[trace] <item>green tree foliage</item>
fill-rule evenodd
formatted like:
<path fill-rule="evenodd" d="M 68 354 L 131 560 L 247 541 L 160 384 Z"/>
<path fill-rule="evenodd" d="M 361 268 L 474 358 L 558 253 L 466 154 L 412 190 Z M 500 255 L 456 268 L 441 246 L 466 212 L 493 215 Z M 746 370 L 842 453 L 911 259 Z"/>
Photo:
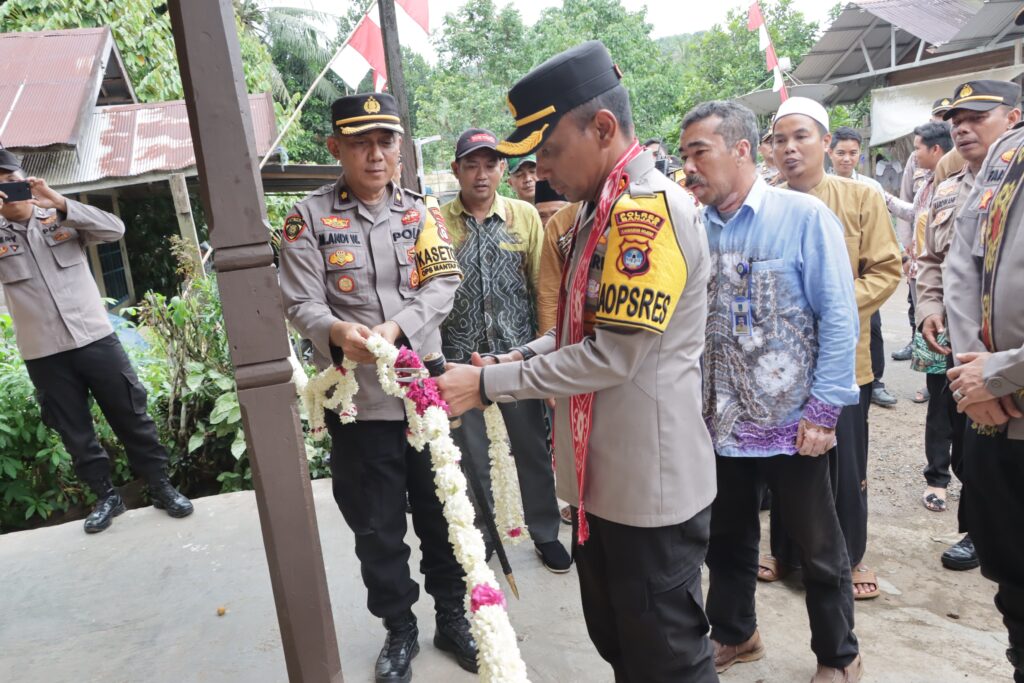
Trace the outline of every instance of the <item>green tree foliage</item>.
<path fill-rule="evenodd" d="M 770 87 L 772 76 L 766 71 L 764 54 L 758 47 L 758 32 L 747 30 L 747 12 L 745 7 L 730 10 L 726 26 L 715 25 L 686 46 L 686 60 L 681 78 L 678 82 L 679 95 L 676 104 L 680 116 L 700 102 L 715 99 L 727 99 L 764 87 Z M 814 43 L 819 28 L 816 22 L 806 20 L 803 13 L 794 9 L 792 0 L 775 0 L 761 3 L 768 29 L 777 53 L 780 57 L 789 56 L 795 66 Z"/>

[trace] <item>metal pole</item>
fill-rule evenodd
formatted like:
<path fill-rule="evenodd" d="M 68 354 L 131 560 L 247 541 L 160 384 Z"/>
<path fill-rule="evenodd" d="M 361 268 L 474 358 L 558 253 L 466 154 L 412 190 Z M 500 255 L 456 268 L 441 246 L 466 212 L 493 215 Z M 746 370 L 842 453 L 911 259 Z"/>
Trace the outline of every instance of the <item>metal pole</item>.
<path fill-rule="evenodd" d="M 403 137 L 401 149 L 403 162 L 402 171 L 402 187 L 412 188 L 417 186 L 419 169 L 416 158 L 412 127 L 409 112 L 407 93 L 401 59 L 401 48 L 399 40 L 394 0 L 378 0 L 380 23 L 385 54 L 388 83 L 388 90 L 396 98 L 403 127 L 406 133 Z"/>
<path fill-rule="evenodd" d="M 218 282 L 255 487 L 257 503 L 289 681 L 305 683 L 341 683 L 342 673 L 297 407 L 280 289 L 272 262 L 253 133 L 232 0 L 169 0 L 168 4 L 200 180 L 201 197 L 210 225 L 211 240 L 217 251 Z"/>

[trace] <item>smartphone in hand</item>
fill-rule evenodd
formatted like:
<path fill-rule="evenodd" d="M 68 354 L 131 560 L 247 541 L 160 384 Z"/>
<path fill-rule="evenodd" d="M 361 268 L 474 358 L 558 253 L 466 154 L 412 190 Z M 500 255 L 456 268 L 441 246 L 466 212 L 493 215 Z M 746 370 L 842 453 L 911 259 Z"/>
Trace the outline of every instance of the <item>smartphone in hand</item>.
<path fill-rule="evenodd" d="M 16 181 L 12 182 L 0 183 L 0 191 L 6 195 L 5 203 L 25 201 L 32 199 L 32 193 L 28 181 Z"/>

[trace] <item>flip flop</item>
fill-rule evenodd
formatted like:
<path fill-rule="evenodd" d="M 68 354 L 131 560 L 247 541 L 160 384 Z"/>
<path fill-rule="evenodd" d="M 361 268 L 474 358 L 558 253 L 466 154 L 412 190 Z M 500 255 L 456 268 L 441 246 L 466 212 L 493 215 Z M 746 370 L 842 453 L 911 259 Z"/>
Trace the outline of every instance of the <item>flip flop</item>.
<path fill-rule="evenodd" d="M 572 524 L 572 514 L 571 507 L 567 505 L 560 509 L 560 519 L 563 524 L 571 526 Z"/>
<path fill-rule="evenodd" d="M 777 581 L 785 577 L 789 573 L 789 568 L 785 565 L 777 561 L 776 558 L 770 555 L 764 555 L 759 558 L 757 578 L 759 581 L 768 582 L 768 583 Z"/>
<path fill-rule="evenodd" d="M 864 600 L 876 598 L 880 595 L 877 576 L 875 572 L 862 564 L 852 569 L 852 582 L 854 586 L 859 585 L 868 584 L 876 586 L 874 590 L 866 593 L 858 593 L 854 592 L 854 598 L 857 600 Z"/>
<path fill-rule="evenodd" d="M 930 399 L 930 394 L 927 389 L 923 389 L 916 391 L 914 396 L 911 400 L 915 403 L 927 403 Z"/>
<path fill-rule="evenodd" d="M 934 493 L 929 493 L 922 497 L 922 502 L 925 508 L 934 512 L 945 512 L 947 508 L 947 502 Z"/>

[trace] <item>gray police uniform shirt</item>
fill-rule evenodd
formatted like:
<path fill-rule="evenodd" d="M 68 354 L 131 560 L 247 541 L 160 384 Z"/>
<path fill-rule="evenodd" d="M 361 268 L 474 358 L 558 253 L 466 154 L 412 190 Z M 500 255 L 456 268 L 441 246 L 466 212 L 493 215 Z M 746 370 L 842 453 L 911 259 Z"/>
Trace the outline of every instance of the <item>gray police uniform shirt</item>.
<path fill-rule="evenodd" d="M 945 264 L 946 282 L 950 284 L 944 291 L 949 332 L 954 353 L 987 352 L 981 336 L 983 260 L 986 256 L 984 233 L 989 215 L 997 203 L 998 194 L 1009 189 L 1002 183 L 1016 151 L 1024 144 L 1024 126 L 1019 125 L 1005 134 L 993 144 L 977 176 L 974 187 L 956 221 L 955 232 Z M 1018 407 L 1024 411 L 1024 270 L 1024 199 L 1019 193 L 1009 206 L 991 301 L 992 311 L 994 352 L 984 365 L 984 377 L 987 389 L 996 397 L 1012 395 Z M 1011 419 L 1007 433 L 1011 439 L 1024 439 L 1024 419 Z"/>
<path fill-rule="evenodd" d="M 955 221 L 962 212 L 976 183 L 975 175 L 966 167 L 951 175 L 935 188 L 926 220 L 924 252 L 918 258 L 919 268 L 916 281 L 915 323 L 919 328 L 930 315 L 944 316 L 944 288 L 945 264 L 953 237 Z M 979 184 L 988 187 L 985 183 Z"/>
<path fill-rule="evenodd" d="M 91 243 L 116 241 L 122 237 L 126 228 L 117 216 L 67 198 L 67 214 L 37 208 L 27 224 L 14 223 L 0 217 L 0 281 L 14 325 L 20 354 L 27 361 L 83 347 L 114 333 L 87 260 L 85 246 Z"/>
<path fill-rule="evenodd" d="M 574 504 L 579 500 L 570 422 L 570 395 L 594 392 L 592 423 L 586 466 L 585 505 L 588 512 L 608 521 L 639 527 L 658 527 L 684 522 L 709 505 L 716 495 L 715 455 L 702 415 L 700 360 L 704 346 L 710 261 L 706 232 L 690 195 L 655 169 L 653 155 L 647 151 L 626 166 L 630 184 L 611 210 L 610 225 L 597 226 L 604 236 L 588 267 L 584 341 L 557 349 L 553 331 L 528 345 L 539 355 L 529 360 L 488 366 L 483 371 L 483 388 L 488 398 L 496 401 L 556 397 L 554 433 L 558 496 Z M 593 226 L 593 204 L 582 207 L 576 244 L 568 265 L 572 277 Z"/>
<path fill-rule="evenodd" d="M 310 339 L 314 347 L 314 362 L 320 370 L 341 359 L 340 350 L 330 348 L 330 328 L 337 321 L 360 323 L 372 328 L 389 320 L 398 324 L 414 351 L 421 356 L 442 350 L 439 326 L 451 309 L 460 280 L 453 250 L 437 207 L 428 209 L 420 196 L 389 183 L 381 206 L 368 208 L 347 189 L 343 173 L 336 183 L 323 186 L 295 205 L 285 224 L 280 253 L 280 280 L 288 319 L 303 337 Z M 374 364 L 362 364 L 355 372 L 360 389 L 355 398 L 359 420 L 405 420 L 405 409 L 401 401 L 382 393 Z"/>

